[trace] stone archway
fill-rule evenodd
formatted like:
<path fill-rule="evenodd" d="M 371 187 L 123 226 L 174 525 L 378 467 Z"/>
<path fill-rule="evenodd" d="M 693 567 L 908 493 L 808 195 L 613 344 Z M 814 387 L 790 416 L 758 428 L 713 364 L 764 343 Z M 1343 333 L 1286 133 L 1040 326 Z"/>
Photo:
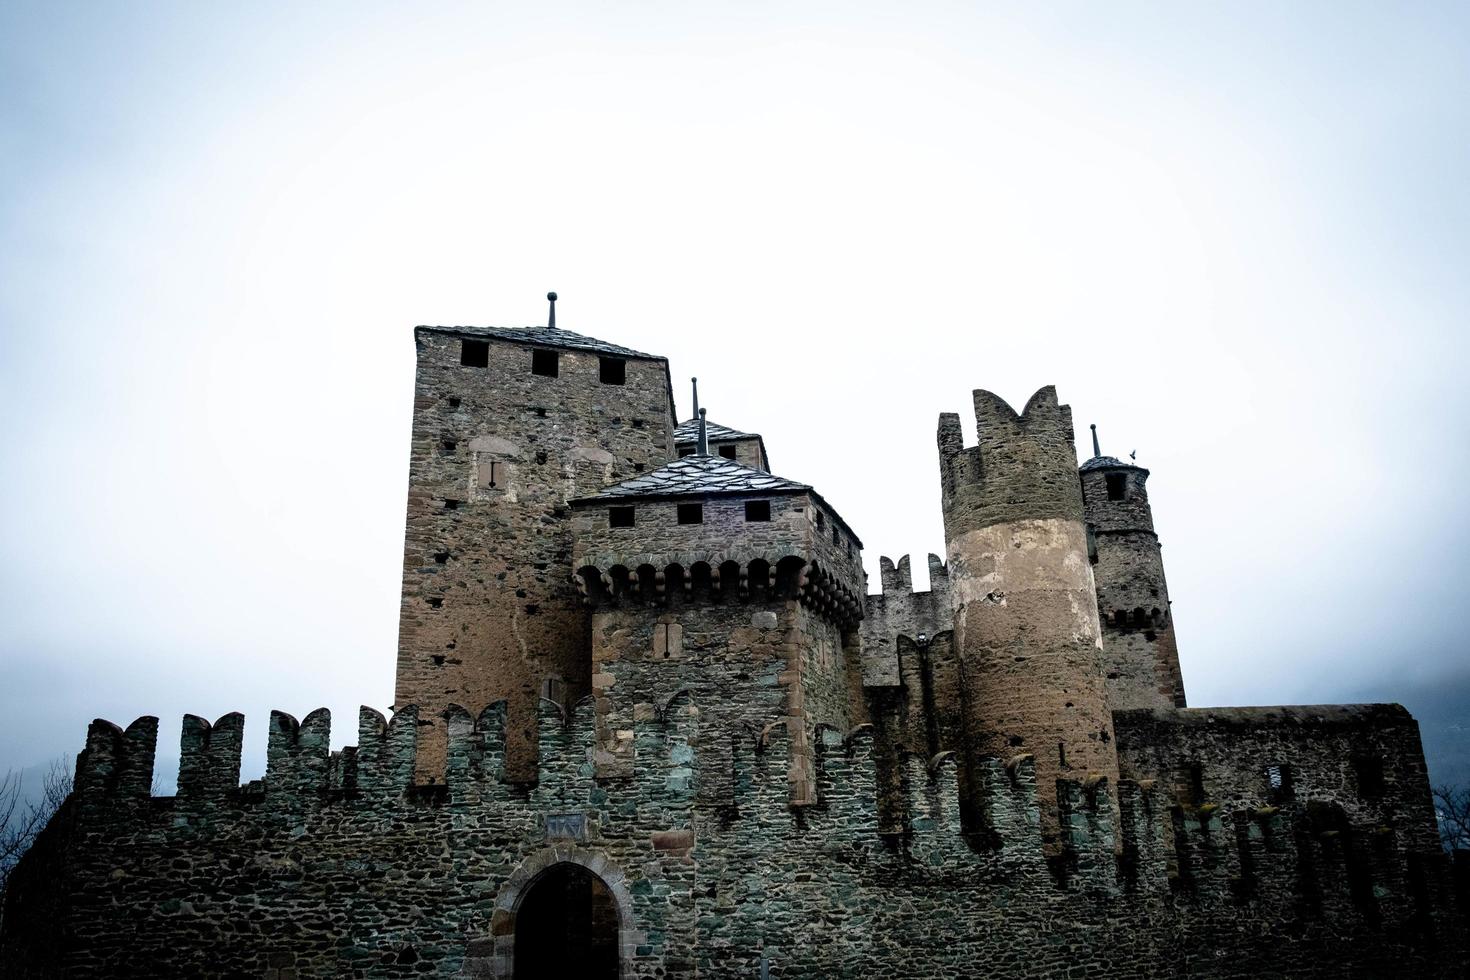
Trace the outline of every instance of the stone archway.
<path fill-rule="evenodd" d="M 491 922 L 491 939 L 470 942 L 462 975 L 513 980 L 534 980 L 541 976 L 632 977 L 631 958 L 643 934 L 633 929 L 632 904 L 624 876 L 601 855 L 573 845 L 546 847 L 521 863 L 502 886 Z"/>
<path fill-rule="evenodd" d="M 516 916 L 512 971 L 516 980 L 557 980 L 574 977 L 589 980 L 617 980 L 619 963 L 617 909 L 606 886 L 600 878 L 578 864 L 563 861 L 548 868 L 527 887 Z"/>

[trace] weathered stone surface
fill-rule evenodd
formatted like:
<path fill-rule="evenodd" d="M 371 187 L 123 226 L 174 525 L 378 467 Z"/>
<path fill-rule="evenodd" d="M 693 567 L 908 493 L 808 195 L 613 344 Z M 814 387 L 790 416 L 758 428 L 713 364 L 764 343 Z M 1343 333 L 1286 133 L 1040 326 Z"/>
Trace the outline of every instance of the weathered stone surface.
<path fill-rule="evenodd" d="M 967 450 L 953 441 L 953 427 L 942 421 L 939 436 L 944 511 L 955 642 L 960 668 L 966 757 L 973 772 L 975 758 L 1025 752 L 1035 756 L 1047 850 L 1055 857 L 1066 847 L 1061 807 L 1052 790 L 1058 779 L 1096 776 L 1106 780 L 1102 798 L 1109 799 L 1119 773 L 1100 655 L 1100 632 L 1075 460 L 1070 408 L 1058 404 L 1055 391 L 1046 387 L 1034 395 L 1020 416 L 989 392 L 974 392 L 980 445 Z M 965 790 L 973 798 L 981 789 L 970 779 Z"/>
<path fill-rule="evenodd" d="M 1154 530 L 1146 486 L 1149 471 L 1100 456 L 1083 465 L 1081 477 L 1103 642 L 1103 664 L 1110 706 L 1115 710 L 1158 707 L 1185 707 L 1186 700 L 1159 540 Z"/>
<path fill-rule="evenodd" d="M 563 699 L 574 700 L 590 692 L 587 612 L 581 606 L 568 569 L 571 546 L 569 500 L 673 459 L 673 404 L 666 361 L 562 332 L 420 327 L 415 336 L 418 357 L 395 701 L 423 708 L 419 775 L 426 780 L 442 762 L 443 736 L 437 714 L 452 702 L 474 710 L 507 699 L 510 722 L 509 751 L 513 776 L 527 780 L 534 772 L 534 705 L 549 678 Z M 625 361 L 624 384 L 604 384 L 600 379 L 600 359 L 612 354 Z M 532 356 L 538 349 L 557 356 L 557 376 L 533 374 Z M 484 367 L 463 364 L 465 343 L 487 344 Z"/>
<path fill-rule="evenodd" d="M 1160 556 L 1140 470 L 1110 459 L 1076 468 L 1069 410 L 1044 388 L 1019 416 L 992 394 L 974 394 L 981 444 L 965 449 L 957 416 L 942 417 L 939 438 L 948 566 L 930 555 L 930 592 L 914 593 L 907 559 L 881 562 L 882 594 L 865 597 L 858 537 L 814 489 L 712 461 L 629 485 L 614 500 L 595 493 L 673 460 L 672 404 L 664 361 L 562 330 L 420 329 L 396 712 L 360 711 L 357 744 L 333 753 L 327 712 L 269 717 L 266 777 L 239 785 L 243 716 L 183 719 L 177 796 L 150 797 L 158 719 L 91 725 L 70 798 L 13 874 L 0 921 L 0 977 L 509 977 L 548 934 L 525 927 L 548 881 L 587 900 L 561 938 L 597 939 L 620 977 L 1051 977 L 1464 976 L 1466 920 L 1447 858 L 1439 853 L 1417 725 L 1393 705 L 1185 710 Z M 733 432 L 744 463 L 767 471 L 760 437 Z M 719 472 L 720 487 L 681 482 L 692 470 Z"/>

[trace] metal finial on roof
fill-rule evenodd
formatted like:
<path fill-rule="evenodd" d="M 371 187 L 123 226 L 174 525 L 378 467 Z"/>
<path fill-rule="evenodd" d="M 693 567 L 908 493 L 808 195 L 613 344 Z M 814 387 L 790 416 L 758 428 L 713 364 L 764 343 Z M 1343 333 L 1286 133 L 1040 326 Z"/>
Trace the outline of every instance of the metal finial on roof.
<path fill-rule="evenodd" d="M 699 410 L 697 386 L 697 377 L 692 377 L 691 381 L 693 389 L 693 411 L 696 418 L 700 415 Z"/>
<path fill-rule="evenodd" d="M 548 329 L 555 329 L 556 325 L 555 304 L 558 297 L 556 292 L 552 291 L 546 295 L 550 305 L 548 321 Z"/>
<path fill-rule="evenodd" d="M 696 448 L 696 454 L 703 456 L 709 455 L 708 439 L 707 432 L 706 413 L 704 409 L 700 409 L 698 413 L 699 424 L 698 437 Z"/>
<path fill-rule="evenodd" d="M 1095 457 L 1100 457 L 1101 455 L 1097 433 L 1097 428 L 1096 424 L 1091 424 L 1090 426 Z"/>

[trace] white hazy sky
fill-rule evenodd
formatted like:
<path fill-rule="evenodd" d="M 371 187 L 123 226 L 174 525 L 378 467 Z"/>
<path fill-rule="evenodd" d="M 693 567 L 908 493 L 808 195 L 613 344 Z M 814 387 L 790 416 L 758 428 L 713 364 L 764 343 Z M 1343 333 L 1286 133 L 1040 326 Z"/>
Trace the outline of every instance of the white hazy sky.
<path fill-rule="evenodd" d="M 546 290 L 560 291 L 560 326 L 670 357 L 683 412 L 692 373 L 714 420 L 764 434 L 777 472 L 815 484 L 860 533 L 874 584 L 879 554 L 943 552 L 933 431 L 939 411 L 970 413 L 970 389 L 985 386 L 1019 405 L 1041 384 L 1055 383 L 1078 423 L 1099 422 L 1105 451 L 1148 465 L 1192 704 L 1450 698 L 1451 734 L 1463 749 L 1470 698 L 1465 636 L 1470 253 L 1470 9 L 1460 4 L 980 4 L 976 3 L 512 4 L 9 3 L 0 16 L 0 771 L 76 752 L 91 717 L 162 716 L 161 755 L 176 753 L 179 715 L 247 712 L 247 777 L 261 771 L 267 710 L 333 709 L 337 744 L 355 740 L 355 705 L 391 703 L 416 323 L 521 325 L 543 322 Z"/>

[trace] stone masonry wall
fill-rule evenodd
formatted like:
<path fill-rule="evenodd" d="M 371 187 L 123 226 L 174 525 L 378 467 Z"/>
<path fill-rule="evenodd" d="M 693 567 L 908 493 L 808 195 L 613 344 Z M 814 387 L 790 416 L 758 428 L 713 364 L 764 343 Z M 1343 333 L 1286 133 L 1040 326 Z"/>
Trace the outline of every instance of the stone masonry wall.
<path fill-rule="evenodd" d="M 881 592 L 865 596 L 865 614 L 862 627 L 864 682 L 869 687 L 889 686 L 900 683 L 900 669 L 896 640 L 902 635 L 916 641 L 920 634 L 930 637 L 953 628 L 948 570 L 938 556 L 930 554 L 928 558 L 930 589 L 924 592 L 914 592 L 909 555 L 902 556 L 896 564 L 886 556 L 880 558 Z"/>
<path fill-rule="evenodd" d="M 1304 807 L 1313 801 L 1341 809 L 1346 822 L 1359 827 L 1391 827 L 1409 850 L 1433 850 L 1438 837 L 1417 722 L 1400 705 L 1306 705 L 1278 707 L 1128 710 L 1115 714 L 1120 767 L 1125 776 L 1156 778 L 1174 802 L 1185 807 L 1213 804 L 1228 812 L 1265 807 Z"/>
<path fill-rule="evenodd" d="M 1229 825 L 1207 808 L 1177 813 L 1162 786 L 1126 780 L 1116 786 L 1117 811 L 1100 786 L 1065 780 L 1056 787 L 1066 848 L 1059 861 L 1043 859 L 1035 767 L 1027 756 L 977 761 L 993 839 L 979 850 L 962 832 L 955 756 L 902 760 L 902 827 L 880 833 L 871 729 L 822 730 L 816 744 L 817 799 L 809 806 L 790 806 L 788 732 L 781 721 L 731 739 L 736 807 L 701 803 L 707 746 L 732 734 L 711 730 L 703 707 L 684 696 L 634 724 L 635 767 L 621 778 L 598 779 L 592 703 L 567 712 L 548 701 L 538 714 L 540 757 L 535 787 L 505 781 L 504 705 L 493 705 L 476 718 L 454 706 L 445 713 L 448 770 L 442 787 L 412 787 L 416 720 L 409 708 L 389 722 L 365 709 L 356 748 L 330 754 L 325 711 L 301 721 L 273 715 L 267 776 L 241 789 L 228 777 L 239 756 L 231 722 L 218 744 L 196 723 L 188 735 L 200 749 L 175 798 L 149 798 L 155 719 L 142 719 L 125 731 L 96 722 L 79 766 L 71 823 L 46 843 L 66 873 L 43 881 L 22 865 L 23 894 L 8 894 L 0 943 L 0 973 L 8 977 L 174 976 L 347 977 L 508 977 L 514 963 L 517 912 L 540 871 L 566 861 L 601 877 L 617 905 L 620 972 L 623 977 L 778 977 L 991 975 L 1001 977 L 1460 976 L 1465 962 L 1463 911 L 1455 908 L 1443 855 L 1413 851 L 1409 832 L 1355 867 L 1328 833 L 1306 840 L 1291 833 L 1283 811 L 1260 807 Z M 66 947 L 54 960 L 32 954 L 27 907 L 56 908 Z M 1365 883 L 1378 911 L 1366 916 L 1358 906 Z M 38 901 L 47 890 L 65 896 L 59 906 Z"/>
<path fill-rule="evenodd" d="M 1417 725 L 1399 705 L 1335 705 L 1270 708 L 1160 709 L 1121 712 L 1115 717 L 1122 771 L 1155 773 L 1172 816 L 1166 839 L 1175 890 L 1211 901 L 1268 896 L 1276 902 L 1297 901 L 1316 915 L 1328 917 L 1367 934 L 1379 934 L 1389 922 L 1426 935 L 1436 907 L 1446 900 L 1435 849 L 1438 837 Z"/>
<path fill-rule="evenodd" d="M 633 603 L 596 610 L 593 621 L 593 678 L 599 723 L 599 773 L 624 774 L 634 763 L 633 734 L 636 721 L 655 715 L 684 694 L 703 704 L 709 730 L 728 733 L 730 738 L 757 737 L 777 717 L 797 736 L 787 740 L 796 756 L 790 765 L 792 802 L 810 802 L 815 790 L 811 742 L 805 735 L 826 724 L 844 730 L 851 726 L 850 694 L 841 631 L 827 619 L 763 586 L 749 592 L 674 594 L 666 607 Z M 701 800 L 714 807 L 736 805 L 731 741 L 719 740 L 706 745 Z"/>
<path fill-rule="evenodd" d="M 443 763 L 443 735 L 437 714 L 451 701 L 477 709 L 503 697 L 509 701 L 511 771 L 528 779 L 534 772 L 535 704 L 546 678 L 559 678 L 571 700 L 590 692 L 589 618 L 570 579 L 571 540 L 567 501 L 672 459 L 672 415 L 666 365 L 662 360 L 628 359 L 624 385 L 601 384 L 597 353 L 560 349 L 557 378 L 531 373 L 532 346 L 476 334 L 472 329 L 419 328 L 416 332 L 417 365 L 396 691 L 397 703 L 422 705 L 424 751 L 419 758 L 425 779 Z M 460 364 L 465 339 L 490 344 L 487 367 Z"/>
<path fill-rule="evenodd" d="M 819 511 L 830 514 L 830 510 L 806 493 L 703 497 L 703 524 L 689 525 L 678 524 L 678 505 L 699 499 L 604 499 L 578 502 L 574 509 L 576 567 L 593 566 L 603 570 L 619 565 L 634 570 L 645 563 L 661 570 L 674 563 L 687 570 L 701 561 L 714 569 L 727 560 L 746 566 L 757 558 L 772 565 L 789 556 L 816 561 L 843 584 L 856 602 L 862 595 L 861 553 L 854 538 L 826 516 L 819 533 L 816 516 Z M 762 499 L 770 504 L 770 520 L 753 522 L 746 520 L 745 502 Z M 611 527 L 608 511 L 613 507 L 634 507 L 634 527 Z"/>

